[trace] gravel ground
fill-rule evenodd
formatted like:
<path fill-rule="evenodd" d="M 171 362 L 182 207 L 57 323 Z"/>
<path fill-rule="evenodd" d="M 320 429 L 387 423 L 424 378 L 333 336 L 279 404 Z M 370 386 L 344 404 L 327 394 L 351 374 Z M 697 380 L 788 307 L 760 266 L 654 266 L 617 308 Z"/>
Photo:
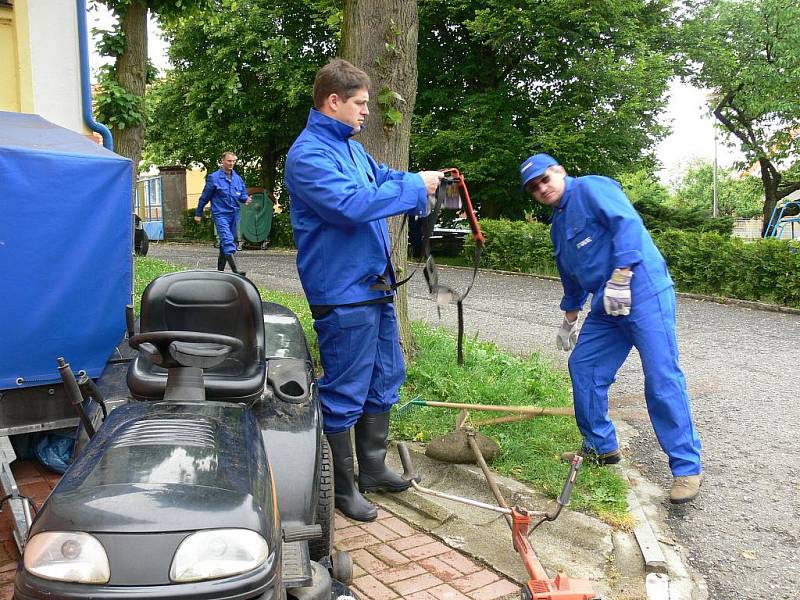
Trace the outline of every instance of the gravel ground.
<path fill-rule="evenodd" d="M 682 297 L 678 300 L 678 334 L 682 363 L 690 386 L 695 422 L 703 443 L 706 480 L 700 497 L 693 503 L 676 508 L 663 501 L 664 528 L 683 549 L 688 563 L 706 582 L 710 599 L 795 599 L 800 597 L 800 451 L 797 440 L 800 429 L 800 380 L 796 372 L 800 316 Z M 566 369 L 567 354 L 555 350 L 554 338 L 562 317 L 558 309 L 561 291 L 558 281 L 522 276 L 482 272 L 465 305 L 466 334 L 489 340 L 514 353 L 540 352 L 551 357 L 555 365 Z M 668 490 L 670 476 L 665 457 L 658 447 L 644 409 L 643 383 L 639 361 L 635 351 L 624 365 L 611 392 L 613 406 L 623 414 L 631 432 L 622 442 L 629 460 L 649 479 Z M 302 293 L 294 265 L 294 254 L 280 251 L 244 251 L 237 254 L 238 263 L 257 284 L 272 289 Z M 193 267 L 216 268 L 216 250 L 209 246 L 159 243 L 151 245 L 150 256 Z M 409 284 L 409 308 L 412 319 L 440 323 L 436 308 L 429 298 L 420 272 Z M 472 271 L 440 268 L 440 281 L 464 290 Z M 441 324 L 455 328 L 455 308 L 443 310 Z"/>

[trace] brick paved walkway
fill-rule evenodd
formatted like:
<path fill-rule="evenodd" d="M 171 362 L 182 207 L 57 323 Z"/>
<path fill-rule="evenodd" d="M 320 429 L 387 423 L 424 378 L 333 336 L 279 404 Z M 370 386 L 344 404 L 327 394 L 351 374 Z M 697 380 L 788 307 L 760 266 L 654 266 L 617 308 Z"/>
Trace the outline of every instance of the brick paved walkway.
<path fill-rule="evenodd" d="M 370 524 L 352 521 L 337 513 L 335 517 L 335 545 L 337 549 L 349 551 L 354 561 L 353 587 L 363 600 L 499 600 L 509 596 L 518 597 L 520 586 L 482 566 L 458 551 L 409 525 L 385 510 L 379 509 L 378 519 Z M 34 461 L 14 461 L 12 468 L 21 492 L 41 505 L 60 478 Z M 18 556 L 12 533 L 12 520 L 6 507 L 0 515 L 0 600 L 11 600 L 13 593 L 13 582 Z"/>
<path fill-rule="evenodd" d="M 60 479 L 59 475 L 48 470 L 35 461 L 23 461 L 17 460 L 12 465 L 13 472 L 21 493 L 31 498 L 40 507 Z M 0 600 L 10 600 L 13 595 L 13 582 L 18 559 L 18 552 L 12 535 L 13 525 L 13 520 L 10 509 L 5 504 L 0 514 Z"/>

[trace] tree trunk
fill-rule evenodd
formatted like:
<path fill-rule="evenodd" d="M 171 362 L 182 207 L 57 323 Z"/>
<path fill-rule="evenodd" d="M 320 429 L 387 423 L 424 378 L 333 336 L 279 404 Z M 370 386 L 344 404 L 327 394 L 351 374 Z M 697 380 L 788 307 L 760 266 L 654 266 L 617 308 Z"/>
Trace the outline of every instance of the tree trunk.
<path fill-rule="evenodd" d="M 344 4 L 340 56 L 366 72 L 372 80 L 370 95 L 370 115 L 366 129 L 357 138 L 376 160 L 398 170 L 408 170 L 411 121 L 417 91 L 417 57 L 418 17 L 416 0 L 345 0 Z M 392 259 L 399 279 L 407 275 L 407 227 L 402 227 L 403 217 L 392 217 L 389 224 L 392 243 Z M 412 349 L 412 340 L 408 315 L 407 288 L 401 285 L 396 298 L 396 306 L 401 344 L 407 355 Z M 402 120 L 393 125 L 386 120 L 386 112 L 393 108 L 401 112 Z M 396 93 L 401 99 L 394 98 L 382 103 L 377 100 L 387 90 Z"/>
<path fill-rule="evenodd" d="M 761 172 L 761 176 L 765 194 L 765 199 L 762 220 L 762 225 L 761 236 L 764 237 L 775 207 L 779 199 L 777 189 L 780 182 L 780 176 L 777 171 L 768 159 L 762 158 L 759 161 Z"/>
<path fill-rule="evenodd" d="M 133 0 L 125 13 L 121 18 L 121 27 L 126 39 L 125 51 L 117 57 L 115 65 L 118 83 L 128 92 L 139 98 L 144 111 L 144 101 L 147 67 L 147 3 L 140 0 Z M 134 190 L 144 142 L 145 126 L 144 120 L 141 124 L 128 126 L 123 129 L 111 128 L 116 153 L 133 160 L 133 170 Z"/>

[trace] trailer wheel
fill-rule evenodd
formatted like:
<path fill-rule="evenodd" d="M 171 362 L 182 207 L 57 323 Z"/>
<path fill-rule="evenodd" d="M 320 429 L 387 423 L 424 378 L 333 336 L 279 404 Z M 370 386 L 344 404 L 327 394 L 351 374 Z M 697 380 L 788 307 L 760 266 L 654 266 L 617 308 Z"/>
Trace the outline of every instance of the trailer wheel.
<path fill-rule="evenodd" d="M 332 554 L 334 503 L 334 492 L 333 469 L 331 451 L 327 440 L 323 435 L 322 439 L 319 484 L 319 494 L 316 513 L 316 523 L 322 527 L 322 535 L 318 538 L 308 541 L 310 560 L 317 561 Z"/>
<path fill-rule="evenodd" d="M 139 256 L 146 256 L 148 252 L 149 248 L 149 238 L 145 230 L 141 229 L 140 231 L 141 235 L 135 235 L 140 239 L 136 241 L 135 246 L 135 254 Z"/>

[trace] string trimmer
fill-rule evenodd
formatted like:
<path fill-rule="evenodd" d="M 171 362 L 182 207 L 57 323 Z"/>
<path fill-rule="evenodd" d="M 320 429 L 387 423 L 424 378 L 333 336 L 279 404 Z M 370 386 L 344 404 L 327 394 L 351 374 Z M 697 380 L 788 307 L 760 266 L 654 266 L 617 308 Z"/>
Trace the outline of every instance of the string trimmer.
<path fill-rule="evenodd" d="M 473 436 L 468 436 L 468 440 L 476 459 L 498 504 L 497 506 L 471 499 L 440 492 L 421 486 L 417 483 L 418 475 L 412 463 L 409 451 L 405 443 L 398 443 L 398 449 L 404 470 L 403 477 L 411 482 L 414 489 L 420 492 L 503 514 L 511 529 L 513 546 L 522 559 L 529 578 L 522 590 L 522 600 L 593 600 L 598 598 L 590 581 L 579 579 L 572 579 L 559 572 L 555 578 L 550 578 L 538 558 L 529 540 L 530 535 L 544 522 L 553 521 L 558 517 L 563 507 L 568 506 L 571 494 L 583 459 L 577 455 L 573 459 L 565 484 L 553 510 L 549 512 L 531 510 L 518 506 L 508 507 L 489 469 Z M 537 519 L 532 527 L 533 519 Z"/>

